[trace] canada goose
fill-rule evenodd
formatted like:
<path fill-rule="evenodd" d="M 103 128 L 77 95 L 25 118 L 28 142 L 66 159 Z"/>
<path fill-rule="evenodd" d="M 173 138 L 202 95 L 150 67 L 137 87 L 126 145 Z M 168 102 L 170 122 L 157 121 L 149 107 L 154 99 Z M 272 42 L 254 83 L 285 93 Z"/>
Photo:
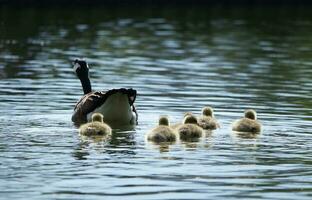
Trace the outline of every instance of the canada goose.
<path fill-rule="evenodd" d="M 112 126 L 133 125 L 137 124 L 137 118 L 138 116 L 134 104 L 136 97 L 137 91 L 133 89 L 127 89 L 123 88 L 117 89 L 113 89 L 106 91 L 98 91 L 92 92 L 91 83 L 89 77 L 89 67 L 86 61 L 82 59 L 76 59 L 73 64 L 74 66 L 73 68 L 81 83 L 83 89 L 84 95 L 77 103 L 74 109 L 74 112 L 72 116 L 72 120 L 75 124 L 80 125 L 81 123 L 85 123 L 91 119 L 92 114 L 98 112 L 104 115 L 106 123 Z"/>
<path fill-rule="evenodd" d="M 159 125 L 151 130 L 147 135 L 147 140 L 152 141 L 157 143 L 166 142 L 175 142 L 177 138 L 177 136 L 175 132 L 172 128 L 169 127 L 169 121 L 167 116 L 160 116 L 159 121 Z"/>
<path fill-rule="evenodd" d="M 111 135 L 112 130 L 108 125 L 104 123 L 103 119 L 103 115 L 99 113 L 95 113 L 93 114 L 92 115 L 92 122 L 90 122 L 80 126 L 79 131 L 80 134 L 83 135 L 90 136 L 94 136 L 98 135 L 105 136 Z"/>
<path fill-rule="evenodd" d="M 244 118 L 239 119 L 234 122 L 232 126 L 232 130 L 235 131 L 242 132 L 246 132 L 257 133 L 261 131 L 261 124 L 258 122 L 257 117 L 256 111 L 255 111 L 251 109 L 247 109 L 244 114 Z"/>
<path fill-rule="evenodd" d="M 204 107 L 202 110 L 202 114 L 199 118 L 198 121 L 198 125 L 204 129 L 207 130 L 214 130 L 218 128 L 220 128 L 220 126 L 214 116 L 214 113 L 212 108 L 210 107 Z"/>
<path fill-rule="evenodd" d="M 202 128 L 198 126 L 196 117 L 193 115 L 188 115 L 184 117 L 183 124 L 177 128 L 177 131 L 179 135 L 181 140 L 184 140 L 197 139 L 201 137 L 203 133 L 203 129 Z"/>

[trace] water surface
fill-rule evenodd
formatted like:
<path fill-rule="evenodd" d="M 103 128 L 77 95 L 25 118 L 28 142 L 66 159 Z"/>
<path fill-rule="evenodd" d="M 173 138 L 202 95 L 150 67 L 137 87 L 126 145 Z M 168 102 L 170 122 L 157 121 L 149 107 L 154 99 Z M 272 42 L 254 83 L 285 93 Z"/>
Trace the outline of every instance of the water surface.
<path fill-rule="evenodd" d="M 69 8 L 42 8 L 38 9 L 1 8 L 0 13 L 0 148 L 0 198 L 29 199 L 209 199 L 235 199 L 240 198 L 253 199 L 312 199 L 312 142 L 311 138 L 312 118 L 312 35 L 312 15 L 308 8 L 235 8 L 229 9 L 200 7 L 184 8 L 117 9 L 113 8 Z M 74 105 L 82 95 L 82 89 L 71 68 L 71 61 L 77 57 L 85 57 L 90 64 L 93 90 L 102 90 L 121 87 L 132 87 L 138 90 L 136 105 L 139 113 L 139 124 L 135 130 L 115 130 L 111 140 L 105 141 L 81 138 L 70 120 Z M 156 124 L 160 114 L 168 114 L 172 122 L 180 121 L 184 112 L 191 111 L 198 115 L 205 104 L 215 108 L 215 114 L 221 124 L 221 128 L 197 142 L 157 146 L 145 142 L 144 134 Z M 230 124 L 242 115 L 246 108 L 255 108 L 264 127 L 262 133 L 256 137 L 237 135 L 231 132 Z"/>

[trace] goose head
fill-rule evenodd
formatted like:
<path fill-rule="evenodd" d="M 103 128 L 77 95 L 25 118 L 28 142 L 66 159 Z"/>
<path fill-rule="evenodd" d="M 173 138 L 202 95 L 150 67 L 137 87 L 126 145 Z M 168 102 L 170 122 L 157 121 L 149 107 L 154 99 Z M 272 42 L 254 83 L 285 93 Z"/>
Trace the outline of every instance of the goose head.
<path fill-rule="evenodd" d="M 87 63 L 84 59 L 75 59 L 75 61 L 73 63 L 73 69 L 74 71 L 80 79 L 85 77 L 89 77 L 89 67 Z"/>
<path fill-rule="evenodd" d="M 256 120 L 257 118 L 257 114 L 255 110 L 249 109 L 244 112 L 245 118 L 252 119 L 252 120 Z"/>
<path fill-rule="evenodd" d="M 89 77 L 89 67 L 87 63 L 84 59 L 76 59 L 73 63 L 73 69 L 77 76 L 80 80 L 83 88 L 84 94 L 91 92 L 91 85 Z"/>
<path fill-rule="evenodd" d="M 195 116 L 193 115 L 186 115 L 183 121 L 183 124 L 196 124 L 197 126 L 197 120 Z"/>
<path fill-rule="evenodd" d="M 92 113 L 92 122 L 104 122 L 103 119 L 104 118 L 102 114 L 98 113 L 94 113 L 93 115 Z"/>
<path fill-rule="evenodd" d="M 213 109 L 210 107 L 204 107 L 202 110 L 202 115 L 210 117 L 213 117 L 214 113 L 213 115 Z"/>
<path fill-rule="evenodd" d="M 160 116 L 159 121 L 159 125 L 169 126 L 169 121 L 168 116 Z"/>

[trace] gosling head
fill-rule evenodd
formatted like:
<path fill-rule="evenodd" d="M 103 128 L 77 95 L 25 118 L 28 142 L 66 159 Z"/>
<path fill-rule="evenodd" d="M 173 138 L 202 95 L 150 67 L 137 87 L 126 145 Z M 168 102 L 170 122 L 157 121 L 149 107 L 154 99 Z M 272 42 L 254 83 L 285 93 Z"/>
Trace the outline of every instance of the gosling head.
<path fill-rule="evenodd" d="M 98 113 L 94 113 L 93 115 L 92 113 L 92 122 L 104 122 L 103 119 L 104 118 L 102 114 Z"/>
<path fill-rule="evenodd" d="M 205 116 L 213 117 L 214 113 L 213 115 L 213 109 L 210 107 L 204 107 L 202 110 L 202 114 Z"/>
<path fill-rule="evenodd" d="M 87 63 L 84 59 L 76 59 L 73 63 L 73 69 L 76 74 L 77 74 L 78 78 L 80 78 L 81 79 L 89 76 L 89 67 Z"/>
<path fill-rule="evenodd" d="M 184 118 L 187 116 L 192 116 L 193 115 L 192 112 L 187 112 L 184 114 Z"/>
<path fill-rule="evenodd" d="M 245 118 L 252 119 L 252 120 L 256 120 L 257 118 L 257 116 L 256 111 L 252 110 L 253 109 L 249 109 L 244 112 Z"/>
<path fill-rule="evenodd" d="M 168 116 L 160 116 L 159 121 L 159 125 L 169 126 L 169 121 Z"/>
<path fill-rule="evenodd" d="M 197 124 L 197 120 L 195 116 L 193 115 L 189 115 L 185 116 L 185 117 L 183 121 L 183 124 Z"/>

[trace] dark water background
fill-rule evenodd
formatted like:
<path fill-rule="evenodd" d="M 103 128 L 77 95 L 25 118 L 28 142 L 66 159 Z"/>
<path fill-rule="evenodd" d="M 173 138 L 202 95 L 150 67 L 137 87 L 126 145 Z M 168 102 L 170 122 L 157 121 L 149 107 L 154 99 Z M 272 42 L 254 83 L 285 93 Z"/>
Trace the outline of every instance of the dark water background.
<path fill-rule="evenodd" d="M 312 52 L 312 13 L 310 7 L 226 7 L 195 7 L 165 8 L 161 7 L 137 8 L 89 7 L 39 8 L 1 7 L 0 14 L 0 199 L 225 199 L 312 199 L 312 193 Z M 80 83 L 73 73 L 70 63 L 75 57 L 85 57 L 90 64 L 93 88 L 99 90 L 122 87 L 132 87 L 138 90 L 136 105 L 140 116 L 136 130 L 130 131 L 115 130 L 112 140 L 105 142 L 80 137 L 70 119 L 73 107 L 82 94 Z M 222 127 L 200 141 L 191 143 L 179 143 L 169 146 L 158 146 L 145 143 L 144 134 L 155 125 L 160 114 L 169 114 L 172 122 L 180 121 L 183 113 L 189 111 L 199 114 L 204 105 L 215 107 L 215 113 Z M 259 137 L 245 137 L 231 133 L 230 124 L 241 116 L 245 108 L 255 108 L 264 127 Z"/>

